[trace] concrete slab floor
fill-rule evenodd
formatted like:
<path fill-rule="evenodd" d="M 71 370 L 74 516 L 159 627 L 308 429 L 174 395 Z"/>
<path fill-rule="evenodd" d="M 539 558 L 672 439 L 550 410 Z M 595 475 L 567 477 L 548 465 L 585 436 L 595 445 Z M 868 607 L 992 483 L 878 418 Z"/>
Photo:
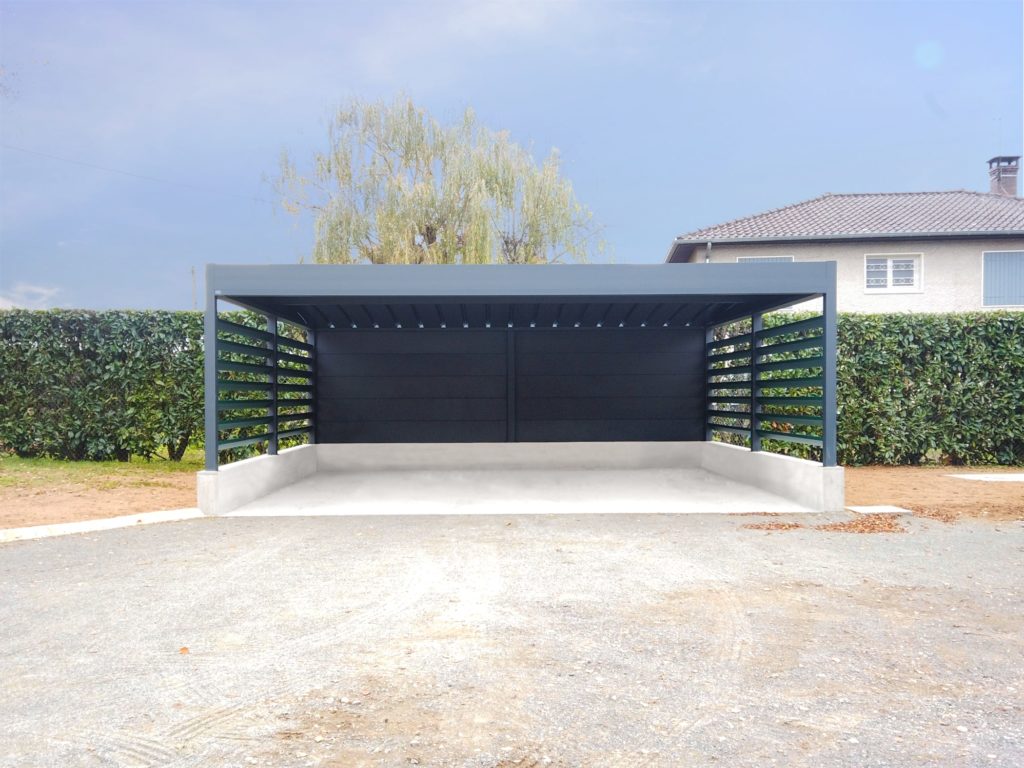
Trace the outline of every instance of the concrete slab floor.
<path fill-rule="evenodd" d="M 907 533 L 861 535 L 806 529 L 776 532 L 744 528 L 767 518 L 720 515 L 526 515 L 200 519 L 0 545 L 0 766 L 11 767 L 327 768 L 435 766 L 439 768 L 765 766 L 1018 768 L 1024 757 L 1024 525 L 906 519 Z M 814 515 L 814 523 L 849 517 Z"/>
<path fill-rule="evenodd" d="M 811 511 L 778 495 L 698 469 L 652 469 L 592 470 L 559 468 L 551 470 L 419 470 L 320 472 L 239 508 L 227 516 L 507 514 L 677 513 L 741 513 L 764 512 L 795 513 Z"/>

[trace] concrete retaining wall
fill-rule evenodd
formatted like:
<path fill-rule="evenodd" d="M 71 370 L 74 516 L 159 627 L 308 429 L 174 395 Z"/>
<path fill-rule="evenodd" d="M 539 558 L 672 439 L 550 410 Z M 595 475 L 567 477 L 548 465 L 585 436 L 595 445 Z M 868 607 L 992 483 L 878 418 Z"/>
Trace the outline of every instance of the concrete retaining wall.
<path fill-rule="evenodd" d="M 201 471 L 197 473 L 197 488 L 198 506 L 206 515 L 218 515 L 227 513 L 247 503 L 300 480 L 317 472 L 317 445 L 303 445 L 283 450 L 279 454 L 259 456 L 225 465 L 215 471 Z"/>
<path fill-rule="evenodd" d="M 819 463 L 793 457 L 765 452 L 752 452 L 748 448 L 717 442 L 703 443 L 701 467 L 707 471 L 740 482 L 755 486 L 779 495 L 813 510 L 825 512 L 843 511 L 844 507 L 844 471 L 842 467 L 824 467 Z"/>
<path fill-rule="evenodd" d="M 558 470 L 701 469 L 725 478 L 769 491 L 804 508 L 820 511 L 843 510 L 844 492 L 842 467 L 826 468 L 815 462 L 713 442 L 605 442 L 553 443 L 335 444 L 306 445 L 288 449 L 275 456 L 262 456 L 223 466 L 220 470 L 198 472 L 198 506 L 207 515 L 226 514 L 249 502 L 317 473 L 384 471 L 507 470 Z"/>

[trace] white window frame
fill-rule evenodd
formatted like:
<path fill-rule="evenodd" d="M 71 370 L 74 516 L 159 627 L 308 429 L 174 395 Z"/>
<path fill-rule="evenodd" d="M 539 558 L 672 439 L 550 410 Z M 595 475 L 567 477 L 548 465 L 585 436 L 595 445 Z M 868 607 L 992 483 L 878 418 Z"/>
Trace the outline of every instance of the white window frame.
<path fill-rule="evenodd" d="M 736 263 L 773 263 L 767 260 L 770 259 L 774 261 L 781 260 L 791 262 L 795 260 L 794 255 L 780 255 L 744 256 L 736 256 Z"/>
<path fill-rule="evenodd" d="M 869 253 L 864 255 L 862 284 L 863 292 L 867 294 L 911 294 L 924 293 L 924 254 L 919 252 L 914 253 Z M 891 259 L 905 259 L 908 258 L 915 258 L 915 286 L 893 286 Z M 887 269 L 887 286 L 883 288 L 868 288 L 868 259 L 889 259 Z"/>
<path fill-rule="evenodd" d="M 1024 304 L 989 304 L 985 303 L 985 254 L 990 253 L 1020 253 L 1024 248 L 1018 248 L 1014 249 L 1003 249 L 985 250 L 981 252 L 980 259 L 981 304 L 984 309 L 1024 309 Z"/>

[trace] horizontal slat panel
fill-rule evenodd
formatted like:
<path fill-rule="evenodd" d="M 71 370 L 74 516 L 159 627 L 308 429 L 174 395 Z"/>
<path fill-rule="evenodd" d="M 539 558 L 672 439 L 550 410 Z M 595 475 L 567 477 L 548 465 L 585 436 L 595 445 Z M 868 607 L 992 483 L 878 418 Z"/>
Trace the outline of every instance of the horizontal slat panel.
<path fill-rule="evenodd" d="M 316 411 L 293 411 L 289 412 L 278 409 L 278 421 L 284 421 L 287 419 L 308 419 L 316 415 Z"/>
<path fill-rule="evenodd" d="M 323 400 L 335 398 L 378 398 L 382 399 L 420 397 L 504 397 L 507 389 L 506 378 L 502 375 L 463 377 L 458 376 L 412 377 L 365 376 L 353 377 L 322 377 L 318 379 L 320 387 L 319 398 Z"/>
<path fill-rule="evenodd" d="M 240 335 L 249 338 L 267 342 L 273 342 L 274 335 L 264 330 L 242 325 L 229 321 L 221 319 L 217 319 L 216 326 L 218 332 Z"/>
<path fill-rule="evenodd" d="M 758 371 L 799 370 L 823 367 L 824 361 L 822 356 L 815 357 L 765 363 L 759 363 L 757 366 Z"/>
<path fill-rule="evenodd" d="M 309 422 L 313 418 L 309 415 L 279 415 L 278 419 L 279 429 L 282 425 L 289 424 L 293 426 L 288 428 L 298 428 L 298 422 Z"/>
<path fill-rule="evenodd" d="M 716 368 L 708 369 L 707 373 L 709 380 L 713 377 L 744 375 L 749 375 L 751 371 L 751 367 L 747 365 L 746 365 L 727 368 Z"/>
<path fill-rule="evenodd" d="M 703 395 L 704 382 L 699 370 L 687 375 L 648 375 L 644 376 L 616 375 L 577 376 L 569 375 L 524 375 L 517 378 L 516 391 L 520 397 L 698 397 Z"/>
<path fill-rule="evenodd" d="M 759 340 L 767 339 L 799 332 L 807 332 L 817 330 L 823 330 L 824 317 L 818 316 L 799 321 L 758 331 L 755 337 Z"/>
<path fill-rule="evenodd" d="M 751 334 L 747 333 L 726 339 L 716 340 L 707 342 L 706 347 L 709 353 L 714 350 L 727 346 L 742 344 L 749 344 L 751 340 Z"/>
<path fill-rule="evenodd" d="M 602 398 L 569 397 L 561 398 L 520 398 L 516 406 L 517 417 L 521 420 L 593 420 L 686 419 L 700 413 L 704 403 L 702 396 L 690 398 L 647 398 L 639 397 L 617 398 L 608 397 Z"/>
<path fill-rule="evenodd" d="M 267 399 L 253 399 L 249 400 L 243 399 L 235 400 L 217 400 L 217 409 L 221 411 L 234 410 L 243 410 L 253 408 L 267 408 L 272 406 L 274 401 Z"/>
<path fill-rule="evenodd" d="M 682 441 L 703 439 L 703 419 L 695 418 L 688 420 L 623 420 L 605 421 L 601 420 L 585 421 L 520 421 L 517 425 L 517 439 L 521 441 L 551 442 L 556 441 Z"/>
<path fill-rule="evenodd" d="M 665 353 L 638 353 L 628 352 L 580 353 L 567 352 L 563 353 L 539 353 L 519 356 L 517 360 L 517 372 L 522 375 L 533 375 L 570 373 L 578 375 L 612 375 L 628 371 L 635 375 L 687 374 L 694 370 L 694 360 L 682 355 Z"/>
<path fill-rule="evenodd" d="M 430 422 L 414 421 L 346 422 L 335 422 L 319 419 L 317 425 L 318 443 L 341 442 L 504 442 L 506 438 L 506 421 Z"/>
<path fill-rule="evenodd" d="M 734 360 L 751 358 L 752 350 L 748 348 L 744 350 L 740 350 L 724 353 L 719 353 L 707 356 L 707 361 L 709 364 Z"/>
<path fill-rule="evenodd" d="M 296 393 L 305 392 L 309 393 L 314 391 L 314 386 L 310 384 L 298 384 L 278 383 L 277 388 L 278 392 L 287 392 Z"/>
<path fill-rule="evenodd" d="M 278 350 L 276 354 L 276 359 L 304 365 L 312 365 L 314 361 L 313 358 L 293 354 Z"/>
<path fill-rule="evenodd" d="M 780 440 L 797 443 L 821 446 L 823 440 L 819 437 L 816 437 L 769 431 L 759 429 L 757 432 L 761 437 Z"/>
<path fill-rule="evenodd" d="M 278 440 L 308 434 L 312 432 L 312 426 L 301 427 L 278 432 Z"/>
<path fill-rule="evenodd" d="M 800 425 L 821 425 L 823 420 L 821 416 L 813 416 L 782 414 L 760 413 L 757 419 L 759 423 L 773 422 Z"/>
<path fill-rule="evenodd" d="M 740 380 L 742 381 L 719 382 L 708 382 L 707 387 L 708 391 L 723 390 L 748 390 L 751 388 L 751 384 L 750 380 Z"/>
<path fill-rule="evenodd" d="M 737 419 L 745 421 L 750 421 L 750 415 L 749 411 L 742 411 L 732 412 L 728 411 L 708 410 L 706 414 L 708 418 L 720 418 Z"/>
<path fill-rule="evenodd" d="M 217 351 L 248 355 L 260 358 L 266 358 L 272 356 L 272 351 L 264 347 L 259 347 L 220 340 L 217 340 Z"/>
<path fill-rule="evenodd" d="M 823 387 L 825 381 L 821 376 L 815 377 L 803 377 L 783 379 L 758 379 L 757 382 L 760 389 L 788 388 Z"/>
<path fill-rule="evenodd" d="M 725 432 L 745 436 L 749 436 L 750 432 L 749 428 L 726 426 L 712 423 L 708 423 L 707 425 L 712 431 Z"/>
<path fill-rule="evenodd" d="M 269 415 L 262 417 L 258 417 L 242 419 L 223 421 L 218 422 L 218 429 L 223 431 L 231 429 L 270 424 L 272 419 Z"/>
<path fill-rule="evenodd" d="M 668 329 L 652 328 L 639 332 L 634 329 L 605 328 L 598 332 L 582 331 L 567 328 L 561 331 L 525 332 L 517 334 L 515 343 L 517 354 L 524 355 L 559 353 L 599 353 L 606 352 L 657 353 L 701 357 L 705 335 L 701 329 Z"/>
<path fill-rule="evenodd" d="M 793 406 L 817 406 L 819 407 L 823 405 L 823 398 L 819 396 L 815 397 L 758 397 L 757 402 L 762 405 Z"/>
<path fill-rule="evenodd" d="M 218 360 L 216 365 L 217 371 L 229 372 L 248 373 L 268 375 L 272 374 L 274 370 L 273 366 L 242 363 L 222 360 Z"/>
<path fill-rule="evenodd" d="M 506 415 L 506 399 L 462 398 L 411 398 L 382 400 L 362 399 L 323 399 L 318 404 L 318 413 L 321 420 L 342 422 L 365 421 L 442 421 L 497 420 L 504 419 Z"/>
<path fill-rule="evenodd" d="M 817 336 L 779 344 L 767 346 L 761 346 L 757 348 L 759 359 L 772 355 L 805 350 L 823 348 L 823 336 Z"/>
<path fill-rule="evenodd" d="M 750 396 L 745 397 L 740 395 L 714 395 L 707 398 L 707 402 L 718 403 L 739 404 L 750 403 Z"/>
<path fill-rule="evenodd" d="M 242 391 L 260 391 L 267 392 L 271 391 L 273 384 L 269 382 L 259 382 L 237 381 L 217 380 L 217 392 Z"/>
<path fill-rule="evenodd" d="M 248 445 L 267 441 L 270 437 L 270 433 L 264 433 L 259 435 L 246 437 L 242 437 L 219 441 L 217 446 L 221 450 L 232 447 L 240 447 Z"/>
<path fill-rule="evenodd" d="M 277 339 L 278 347 L 285 347 L 313 353 L 317 350 L 314 346 L 305 342 L 296 340 L 283 336 L 278 335 Z"/>
<path fill-rule="evenodd" d="M 318 368 L 321 376 L 407 376 L 504 375 L 506 364 L 506 354 L 482 354 L 440 355 L 415 353 L 401 354 L 370 354 L 364 353 L 352 354 L 339 353 L 335 354 L 321 354 L 318 359 Z"/>

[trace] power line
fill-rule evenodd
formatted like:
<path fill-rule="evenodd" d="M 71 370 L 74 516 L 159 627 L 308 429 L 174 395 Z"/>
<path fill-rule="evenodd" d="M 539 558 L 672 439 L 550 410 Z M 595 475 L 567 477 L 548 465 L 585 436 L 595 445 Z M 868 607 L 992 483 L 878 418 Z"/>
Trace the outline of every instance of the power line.
<path fill-rule="evenodd" d="M 93 169 L 114 173 L 140 180 L 187 188 L 212 194 L 265 203 L 274 204 L 274 202 L 261 197 L 241 195 L 236 193 L 226 192 L 185 182 L 172 180 L 131 172 L 74 159 L 59 156 L 0 142 L 0 147 L 7 149 Z"/>

